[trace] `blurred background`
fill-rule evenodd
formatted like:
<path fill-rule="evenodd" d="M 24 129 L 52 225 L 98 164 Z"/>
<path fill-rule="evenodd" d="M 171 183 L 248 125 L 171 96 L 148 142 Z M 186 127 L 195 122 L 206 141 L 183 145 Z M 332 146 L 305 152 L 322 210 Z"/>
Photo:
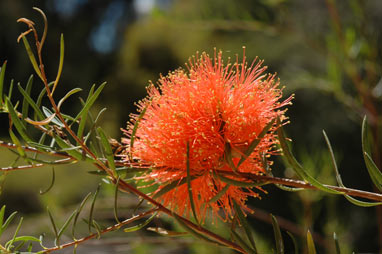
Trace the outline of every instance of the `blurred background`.
<path fill-rule="evenodd" d="M 65 63 L 60 85 L 54 95 L 59 98 L 72 88 L 81 87 L 85 98 L 92 84 L 108 83 L 94 108 L 94 112 L 106 107 L 108 112 L 101 118 L 101 126 L 118 141 L 131 113 L 136 113 L 135 102 L 145 97 L 148 80 L 156 81 L 159 76 L 184 65 L 188 58 L 197 52 L 213 52 L 214 48 L 222 50 L 225 57 L 242 57 L 242 46 L 246 46 L 246 54 L 249 62 L 257 56 L 264 59 L 270 73 L 276 72 L 284 87 L 285 98 L 294 93 L 295 98 L 288 111 L 290 122 L 286 129 L 293 142 L 293 148 L 297 158 L 319 180 L 328 184 L 336 184 L 322 130 L 326 131 L 332 143 L 344 184 L 348 187 L 371 191 L 375 191 L 365 168 L 361 150 L 361 122 L 364 115 L 368 116 L 375 163 L 381 168 L 382 135 L 382 81 L 381 77 L 382 49 L 382 2 L 377 0 L 322 1 L 308 0 L 120 0 L 91 1 L 87 0 L 48 0 L 42 1 L 0 0 L 0 63 L 7 59 L 6 84 L 13 78 L 24 86 L 33 71 L 23 46 L 15 41 L 19 34 L 27 29 L 24 24 L 15 23 L 18 18 L 25 17 L 35 21 L 41 32 L 43 22 L 40 16 L 32 7 L 39 7 L 46 13 L 49 21 L 49 31 L 43 54 L 47 76 L 54 80 L 58 68 L 60 32 L 65 35 Z M 301 252 L 306 251 L 305 238 L 307 229 L 312 231 L 319 253 L 334 253 L 333 231 L 337 234 L 343 253 L 356 252 L 381 252 L 382 209 L 356 207 L 341 197 L 310 191 L 288 193 L 267 185 L 268 194 L 262 194 L 262 199 L 251 199 L 248 203 L 256 212 L 247 216 L 255 231 L 259 252 L 265 253 L 275 247 L 268 213 L 278 216 L 285 240 L 286 250 L 291 252 L 293 243 L 285 231 L 293 233 L 299 242 Z M 49 167 L 1 175 L 1 188 L 0 205 L 6 204 L 8 214 L 16 210 L 27 219 L 22 231 L 36 236 L 45 231 L 51 234 L 46 207 L 50 209 L 62 224 L 88 192 L 95 190 L 101 178 L 87 173 L 88 165 L 77 164 L 72 166 L 56 167 L 56 184 L 47 194 L 39 195 L 39 190 L 49 187 L 52 172 Z M 144 230 L 136 233 L 113 233 L 79 248 L 79 253 L 151 253 L 231 253 L 232 251 L 201 243 L 189 237 L 179 238 L 164 238 Z M 113 189 L 104 183 L 95 216 L 110 225 L 113 219 Z M 121 194 L 121 216 L 132 216 L 129 208 L 136 203 L 136 198 Z M 274 175 L 295 178 L 292 171 L 283 165 L 279 158 L 275 158 Z M 5 149 L 1 149 L 0 158 L 1 167 L 9 166 L 15 156 Z M 62 110 L 69 115 L 79 111 L 80 102 L 74 98 Z M 8 140 L 8 116 L 1 114 L 1 140 Z M 43 85 L 37 81 L 34 85 L 33 96 L 37 97 Z M 176 229 L 166 218 L 155 222 Z M 16 91 L 13 95 L 14 102 L 21 97 Z M 212 230 L 219 231 L 219 225 L 211 225 Z"/>

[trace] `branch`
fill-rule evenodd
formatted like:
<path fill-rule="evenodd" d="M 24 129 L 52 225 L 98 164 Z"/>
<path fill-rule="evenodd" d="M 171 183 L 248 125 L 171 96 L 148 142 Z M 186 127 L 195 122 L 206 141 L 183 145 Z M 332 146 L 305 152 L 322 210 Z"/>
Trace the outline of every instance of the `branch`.
<path fill-rule="evenodd" d="M 159 210 L 158 208 L 153 208 L 153 209 L 133 217 L 125 220 L 112 226 L 110 226 L 103 230 L 98 233 L 94 233 L 80 239 L 64 244 L 54 247 L 45 249 L 40 253 L 49 253 L 53 251 L 61 250 L 61 249 L 76 245 L 78 244 L 94 238 L 98 236 L 100 232 L 100 234 L 102 234 L 116 230 L 128 224 L 146 216 L 155 212 Z"/>
<path fill-rule="evenodd" d="M 316 187 L 306 182 L 299 180 L 284 178 L 274 177 L 262 175 L 258 175 L 250 173 L 246 173 L 238 172 L 242 177 L 247 179 L 252 180 L 263 182 L 271 184 L 279 184 L 287 186 L 302 188 L 306 189 L 319 190 Z M 324 185 L 324 186 L 351 196 L 359 197 L 371 200 L 378 201 L 382 201 L 382 194 L 353 189 L 351 188 L 341 187 L 329 185 Z M 220 174 L 235 176 L 236 174 L 230 171 L 217 170 L 216 172 Z"/>

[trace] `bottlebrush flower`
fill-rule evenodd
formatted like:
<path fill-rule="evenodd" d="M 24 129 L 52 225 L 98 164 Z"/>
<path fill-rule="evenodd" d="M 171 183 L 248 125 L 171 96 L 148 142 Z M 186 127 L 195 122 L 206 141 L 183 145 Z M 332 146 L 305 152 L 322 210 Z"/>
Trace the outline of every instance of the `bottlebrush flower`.
<path fill-rule="evenodd" d="M 123 143 L 127 145 L 124 155 L 127 162 L 150 167 L 150 170 L 138 177 L 144 181 L 157 183 L 159 187 L 153 194 L 157 193 L 169 183 L 176 181 L 179 185 L 158 198 L 167 206 L 181 214 L 190 214 L 191 209 L 189 193 L 184 179 L 187 177 L 187 162 L 189 164 L 192 192 L 196 213 L 201 220 L 205 219 L 208 208 L 212 208 L 213 213 L 218 215 L 219 210 L 223 211 L 223 220 L 233 214 L 233 200 L 243 209 L 246 209 L 245 202 L 249 196 L 259 197 L 258 193 L 249 188 L 243 188 L 228 184 L 216 175 L 224 172 L 232 173 L 229 178 L 241 181 L 249 181 L 233 173 L 236 171 L 261 175 L 264 171 L 262 157 L 276 154 L 275 145 L 277 141 L 275 133 L 280 124 L 273 120 L 278 118 L 285 122 L 285 105 L 290 104 L 291 98 L 281 101 L 282 91 L 274 75 L 265 74 L 266 67 L 261 67 L 263 61 L 253 61 L 249 67 L 244 54 L 241 62 L 223 64 L 222 53 L 216 51 L 212 60 L 207 53 L 189 59 L 187 70 L 181 69 L 171 72 L 165 77 L 160 78 L 157 87 L 152 84 L 148 87 L 148 97 L 138 103 L 140 115 L 133 115 L 125 133 L 128 137 L 123 139 Z M 271 127 L 247 159 L 236 169 L 238 162 L 251 143 L 271 121 L 274 121 Z M 225 191 L 217 201 L 211 199 L 224 189 Z M 129 147 L 133 137 L 133 147 Z M 189 145 L 189 154 L 186 153 Z"/>

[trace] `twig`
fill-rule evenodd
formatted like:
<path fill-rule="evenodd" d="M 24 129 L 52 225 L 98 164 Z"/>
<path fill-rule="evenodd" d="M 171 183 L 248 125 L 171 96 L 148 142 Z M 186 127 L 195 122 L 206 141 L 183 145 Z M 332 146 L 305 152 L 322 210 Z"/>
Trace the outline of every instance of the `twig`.
<path fill-rule="evenodd" d="M 262 175 L 258 175 L 250 173 L 242 173 L 238 173 L 244 178 L 252 180 L 259 181 L 271 184 L 279 184 L 294 187 L 317 190 L 316 187 L 306 182 L 299 180 L 284 178 L 274 177 Z M 341 187 L 329 185 L 324 185 L 324 186 L 344 193 L 351 196 L 359 197 L 371 200 L 378 201 L 382 201 L 382 194 L 353 189 L 351 188 Z M 222 174 L 229 175 L 238 177 L 237 175 L 230 171 L 226 171 L 218 170 L 217 173 Z"/>
<path fill-rule="evenodd" d="M 76 245 L 80 243 L 84 242 L 93 238 L 96 238 L 99 234 L 99 233 L 103 234 L 112 231 L 116 230 L 128 224 L 146 216 L 155 212 L 159 210 L 158 208 L 154 208 L 141 214 L 135 216 L 131 218 L 125 220 L 112 226 L 106 228 L 98 233 L 94 233 L 80 239 L 64 244 L 54 247 L 43 250 L 42 253 L 49 253 L 53 251 L 61 250 L 61 249 Z"/>

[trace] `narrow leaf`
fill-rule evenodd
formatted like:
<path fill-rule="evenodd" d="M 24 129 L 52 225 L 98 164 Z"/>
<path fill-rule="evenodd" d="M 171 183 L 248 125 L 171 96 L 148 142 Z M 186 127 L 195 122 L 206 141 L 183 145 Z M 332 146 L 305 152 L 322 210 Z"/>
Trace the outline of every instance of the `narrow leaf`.
<path fill-rule="evenodd" d="M 66 229 L 69 225 L 70 223 L 77 213 L 77 210 L 75 210 L 65 222 L 61 228 L 58 232 L 56 239 L 56 245 L 59 245 L 59 242 L 60 238 Z"/>
<path fill-rule="evenodd" d="M 335 171 L 337 181 L 340 187 L 345 187 L 342 181 L 338 168 L 336 161 L 331 144 L 329 139 L 325 131 L 323 131 L 323 134 L 328 147 L 331 158 L 332 164 Z M 380 205 L 382 205 L 382 202 L 367 202 L 359 200 L 356 199 L 348 195 L 344 194 L 345 198 L 350 202 L 358 206 L 365 207 L 370 207 Z"/>
<path fill-rule="evenodd" d="M 41 194 L 39 195 L 42 195 L 48 192 L 53 186 L 55 182 L 55 171 L 53 166 L 52 168 L 52 179 L 50 184 L 47 189 L 43 191 L 41 189 L 39 193 Z"/>
<path fill-rule="evenodd" d="M 56 113 L 55 113 L 51 115 L 45 119 L 40 121 L 35 121 L 31 119 L 27 118 L 23 119 L 27 122 L 33 125 L 41 126 L 42 125 L 47 125 L 51 122 L 53 121 L 56 116 Z"/>
<path fill-rule="evenodd" d="M 242 163 L 249 157 L 260 142 L 261 140 L 267 133 L 272 126 L 274 124 L 275 120 L 272 120 L 265 126 L 261 132 L 251 143 L 248 148 L 241 157 L 238 163 L 237 168 L 239 168 Z"/>
<path fill-rule="evenodd" d="M 29 58 L 35 71 L 39 77 L 40 77 L 43 82 L 44 80 L 40 70 L 38 64 L 34 55 L 27 39 L 25 36 L 22 36 L 22 39 L 27 52 Z"/>
<path fill-rule="evenodd" d="M 226 192 L 228 189 L 230 185 L 228 184 L 226 184 L 217 194 L 208 201 L 208 203 L 214 203 L 218 201 Z"/>
<path fill-rule="evenodd" d="M 316 254 L 316 251 L 314 242 L 311 234 L 309 230 L 308 229 L 307 236 L 307 240 L 308 254 Z"/>
<path fill-rule="evenodd" d="M 64 59 L 64 38 L 63 34 L 61 34 L 60 43 L 60 55 L 58 71 L 51 94 L 52 96 L 57 86 L 60 79 L 63 67 Z"/>
<path fill-rule="evenodd" d="M 17 149 L 17 150 L 19 154 L 22 158 L 26 158 L 27 156 L 24 149 L 23 149 L 19 140 L 13 132 L 12 129 L 9 129 L 9 134 L 13 143 L 16 145 Z"/>
<path fill-rule="evenodd" d="M 150 103 L 150 101 L 143 110 L 142 110 L 134 124 L 132 131 L 132 133 L 130 139 L 130 157 L 132 160 L 133 156 L 132 158 L 133 149 L 135 138 L 136 133 L 138 129 L 139 123 L 145 114 L 148 107 L 149 107 Z"/>
<path fill-rule="evenodd" d="M 101 84 L 91 97 L 87 100 L 85 105 L 75 118 L 75 122 L 76 121 L 81 117 L 84 115 L 86 115 L 90 108 L 94 103 L 103 89 L 106 84 L 107 83 L 102 83 L 104 84 Z"/>
<path fill-rule="evenodd" d="M 26 129 L 25 125 L 22 122 L 18 117 L 18 115 L 9 99 L 7 97 L 5 98 L 6 102 L 7 108 L 9 112 L 11 118 L 14 125 L 21 136 L 26 142 L 32 141 L 29 137 L 25 131 Z"/>
<path fill-rule="evenodd" d="M 75 88 L 71 90 L 61 99 L 60 99 L 59 103 L 57 105 L 58 109 L 60 109 L 62 105 L 65 101 L 66 100 L 72 95 L 81 91 L 83 90 L 80 88 Z M 53 90 L 52 93 L 53 95 Z"/>
<path fill-rule="evenodd" d="M 124 232 L 133 232 L 139 230 L 143 228 L 151 222 L 157 214 L 157 212 L 155 212 L 152 216 L 142 223 L 139 224 L 135 226 L 129 227 L 124 229 Z"/>
<path fill-rule="evenodd" d="M 89 233 L 91 233 L 91 227 L 93 219 L 93 215 L 95 203 L 101 186 L 101 184 L 99 184 L 97 188 L 92 201 L 90 210 L 89 214 L 88 225 Z"/>
<path fill-rule="evenodd" d="M 94 220 L 93 221 L 93 225 L 97 232 L 97 239 L 100 239 L 101 235 L 101 232 L 102 230 L 99 224 Z"/>
<path fill-rule="evenodd" d="M 17 237 L 17 235 L 21 227 L 21 225 L 23 221 L 23 217 L 21 217 L 17 227 L 13 236 L 12 240 L 8 241 L 5 245 L 5 248 L 9 251 L 11 248 Z"/>
<path fill-rule="evenodd" d="M 55 124 L 61 127 L 65 127 L 65 125 L 58 119 L 59 118 L 54 115 L 56 114 L 52 112 L 47 108 L 43 106 L 42 108 L 43 112 L 46 116 L 46 117 L 51 118 L 53 114 L 54 116 L 51 121 Z"/>
<path fill-rule="evenodd" d="M 69 144 L 57 135 L 53 133 L 53 137 L 57 144 L 67 153 L 71 156 L 80 161 L 83 160 L 93 163 L 93 159 L 85 155 L 81 152 L 78 151 L 78 147 L 74 147 Z"/>
<path fill-rule="evenodd" d="M 2 107 L 4 102 L 3 99 L 3 91 L 4 83 L 5 73 L 7 62 L 8 61 L 4 61 L 4 62 L 0 70 L 0 107 Z"/>
<path fill-rule="evenodd" d="M 298 176 L 299 176 L 303 179 L 308 182 L 312 185 L 321 190 L 332 194 L 343 194 L 343 193 L 332 189 L 325 186 L 318 181 L 309 174 L 308 173 L 297 161 L 289 149 L 288 145 L 287 145 L 285 136 L 281 127 L 278 130 L 279 141 L 284 154 L 289 164 L 294 170 Z"/>
<path fill-rule="evenodd" d="M 191 180 L 190 165 L 190 149 L 189 142 L 187 142 L 186 153 L 187 153 L 186 162 L 187 176 L 186 178 L 187 182 L 187 186 L 189 198 L 190 203 L 193 215 L 196 222 L 199 223 L 196 212 L 195 207 L 192 190 Z"/>
<path fill-rule="evenodd" d="M 381 172 L 373 161 L 370 155 L 371 151 L 368 137 L 367 132 L 368 128 L 367 123 L 367 117 L 365 116 L 362 123 L 362 140 L 361 138 L 362 143 L 362 147 L 363 155 L 368 172 L 372 181 L 376 187 L 379 191 L 382 191 L 382 174 Z"/>
<path fill-rule="evenodd" d="M 181 180 L 175 180 L 172 182 L 166 185 L 157 192 L 153 197 L 155 199 L 159 198 L 161 196 L 177 187 L 182 185 L 186 183 L 186 178 L 182 178 Z M 192 178 L 191 176 L 191 181 L 195 179 L 196 178 L 194 175 Z"/>
<path fill-rule="evenodd" d="M 249 240 L 254 251 L 257 252 L 257 251 L 252 231 L 246 219 L 239 206 L 236 202 L 237 201 L 233 200 L 234 207 L 237 217 L 239 220 L 241 225 L 243 226 L 247 236 L 248 240 Z"/>
<path fill-rule="evenodd" d="M 173 212 L 173 216 L 180 226 L 189 233 L 193 236 L 200 239 L 210 243 L 217 244 L 221 245 L 221 244 L 217 242 L 212 240 L 200 233 L 191 228 L 184 222 L 180 216 L 174 213 Z"/>
<path fill-rule="evenodd" d="M 19 83 L 18 85 L 18 89 L 23 96 L 24 97 L 24 101 L 26 100 L 29 105 L 33 108 L 36 115 L 38 116 L 39 120 L 45 119 L 42 113 L 42 112 L 37 105 L 30 96 L 30 92 L 25 91 Z M 27 116 L 23 114 L 24 119 Z M 23 102 L 23 106 L 25 103 L 26 102 Z M 32 75 L 31 77 L 33 77 Z"/>
<path fill-rule="evenodd" d="M 282 236 L 279 225 L 278 224 L 277 219 L 271 213 L 270 215 L 271 219 L 274 233 L 274 236 L 276 244 L 276 253 L 279 254 L 284 254 L 284 244 Z"/>
<path fill-rule="evenodd" d="M 231 230 L 232 235 L 234 239 L 246 252 L 246 253 L 251 254 L 256 254 L 257 252 L 256 250 L 251 248 L 237 233 L 233 230 Z"/>
<path fill-rule="evenodd" d="M 370 155 L 366 152 L 364 152 L 364 156 L 365 162 L 366 165 L 370 176 L 373 182 L 378 189 L 378 190 L 382 191 L 382 173 L 374 162 Z"/>
<path fill-rule="evenodd" d="M 120 223 L 118 216 L 118 198 L 119 184 L 120 178 L 119 176 L 115 185 L 114 196 L 114 216 L 117 223 Z"/>
<path fill-rule="evenodd" d="M 46 91 L 45 86 L 41 91 L 36 102 L 37 107 L 40 108 L 43 99 L 45 94 L 46 94 Z M 48 87 L 51 87 L 54 83 L 55 82 L 50 82 L 48 85 Z M 36 111 L 35 110 L 34 118 L 36 121 L 37 117 Z M 44 118 L 43 116 L 42 118 Z"/>
<path fill-rule="evenodd" d="M 236 173 L 238 172 L 238 170 L 234 163 L 232 159 L 232 151 L 231 144 L 227 142 L 226 144 L 225 142 L 224 156 L 225 160 L 232 170 Z"/>
<path fill-rule="evenodd" d="M 56 224 L 52 215 L 48 207 L 47 210 L 52 226 L 55 237 L 55 238 L 57 241 L 58 233 L 57 229 Z"/>
<path fill-rule="evenodd" d="M 294 238 L 293 234 L 288 231 L 286 231 L 288 235 L 289 235 L 292 240 L 294 247 L 294 252 L 295 254 L 299 254 L 299 251 L 297 241 L 295 237 Z"/>
<path fill-rule="evenodd" d="M 76 225 L 79 215 L 83 208 L 86 202 L 91 195 L 91 192 L 89 192 L 82 201 L 78 209 L 76 209 L 76 213 L 74 219 L 72 227 L 72 236 L 74 240 L 75 238 L 75 229 Z"/>
<path fill-rule="evenodd" d="M 175 237 L 187 235 L 189 233 L 185 232 L 180 232 L 172 231 L 159 227 L 148 227 L 147 230 L 150 231 L 155 232 L 163 236 L 171 237 Z"/>
<path fill-rule="evenodd" d="M 226 183 L 230 185 L 247 188 L 256 187 L 268 184 L 269 183 L 263 182 L 245 182 L 232 179 L 221 175 L 214 172 L 213 175 L 214 173 L 215 178 L 219 178 L 221 181 Z"/>
<path fill-rule="evenodd" d="M 23 241 L 32 241 L 39 242 L 41 241 L 37 238 L 32 236 L 18 236 L 20 237 L 16 237 L 14 241 L 14 242 Z"/>
<path fill-rule="evenodd" d="M 27 98 L 25 96 L 23 99 L 22 110 L 22 114 L 23 118 L 29 117 L 28 116 L 29 106 L 29 102 Z M 31 75 L 27 83 L 27 85 L 25 91 L 27 95 L 30 95 L 32 87 L 33 81 L 33 75 Z M 21 87 L 20 84 L 19 86 Z"/>
<path fill-rule="evenodd" d="M 0 236 L 1 236 L 3 229 L 4 215 L 6 206 L 4 205 L 3 205 L 0 211 Z"/>
<path fill-rule="evenodd" d="M 0 229 L 0 237 L 3 232 L 8 226 L 16 215 L 17 213 L 16 211 L 12 213 L 6 220 L 2 225 Z"/>
<path fill-rule="evenodd" d="M 114 155 L 110 144 L 102 128 L 98 126 L 97 130 L 101 139 L 101 141 L 103 148 L 105 152 L 106 159 L 108 160 L 108 165 L 111 170 L 117 175 L 116 170 L 114 159 Z"/>
<path fill-rule="evenodd" d="M 339 243 L 336 233 L 334 231 L 333 236 L 333 237 L 335 244 L 336 250 L 336 254 L 341 254 Z"/>
<path fill-rule="evenodd" d="M 12 95 L 14 82 L 13 78 L 10 83 L 9 91 L 8 92 L 8 97 L 10 101 L 12 97 Z"/>

